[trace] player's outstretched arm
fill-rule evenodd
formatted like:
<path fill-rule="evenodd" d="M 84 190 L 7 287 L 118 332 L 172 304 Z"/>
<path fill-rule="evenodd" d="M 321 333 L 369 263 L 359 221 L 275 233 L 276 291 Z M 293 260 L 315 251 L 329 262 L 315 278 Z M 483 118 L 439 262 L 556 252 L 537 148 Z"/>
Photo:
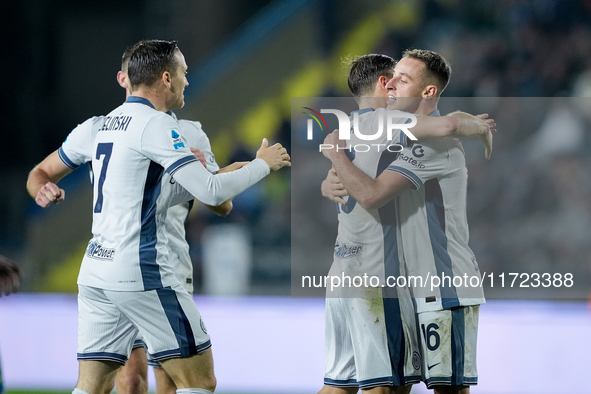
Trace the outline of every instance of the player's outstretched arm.
<path fill-rule="evenodd" d="M 460 111 L 456 111 L 445 116 L 439 117 L 434 117 L 418 116 L 416 125 L 410 129 L 411 133 L 418 139 L 434 137 L 443 137 L 447 136 L 455 138 L 462 138 L 479 137 L 485 147 L 485 155 L 488 160 L 492 152 L 492 134 L 496 132 L 494 119 L 488 118 L 488 114 L 473 115 Z"/>
<path fill-rule="evenodd" d="M 401 194 L 410 188 L 412 184 L 407 178 L 399 174 L 389 171 L 384 171 L 378 178 L 373 179 L 367 175 L 354 165 L 345 154 L 345 149 L 338 149 L 334 148 L 322 151 L 325 156 L 330 159 L 342 184 L 349 194 L 352 197 L 366 209 L 375 209 L 380 208 L 395 197 Z M 344 142 L 338 139 L 339 130 L 336 130 L 325 138 L 324 144 L 345 148 Z"/>
<path fill-rule="evenodd" d="M 322 195 L 332 201 L 334 201 L 342 204 L 346 204 L 346 201 L 342 198 L 348 195 L 347 191 L 337 175 L 336 171 L 333 166 L 328 172 L 327 176 L 321 185 L 321 191 Z"/>
<path fill-rule="evenodd" d="M 65 196 L 65 191 L 56 185 L 57 182 L 73 170 L 65 165 L 59 157 L 57 149 L 48 156 L 40 163 L 33 168 L 29 174 L 26 187 L 31 197 L 35 199 L 36 203 L 43 208 L 47 207 L 52 202 L 56 204 L 64 200 Z"/>
<path fill-rule="evenodd" d="M 217 206 L 205 205 L 208 209 L 218 215 L 223 217 L 228 215 L 231 211 L 233 207 L 232 199 L 230 199 Z M 226 173 L 238 170 L 250 162 L 244 161 L 242 162 L 236 162 L 229 165 L 221 169 L 217 172 L 218 174 L 222 173 Z"/>
<path fill-rule="evenodd" d="M 454 131 L 450 135 L 450 137 L 459 138 L 464 138 L 478 136 L 485 147 L 485 156 L 487 160 L 490 159 L 492 151 L 493 136 L 492 134 L 496 132 L 496 124 L 493 119 L 489 118 L 487 114 L 472 115 L 461 111 L 457 111 L 447 115 L 457 118 L 459 121 L 458 125 Z"/>
<path fill-rule="evenodd" d="M 285 149 L 279 144 L 268 147 L 268 141 L 264 139 L 261 147 L 257 152 L 257 157 L 253 161 L 236 171 L 212 175 L 201 165 L 193 161 L 172 171 L 173 177 L 184 190 L 205 204 L 216 206 L 227 200 L 232 198 L 241 193 L 247 188 L 253 185 L 273 171 L 285 166 L 291 166 L 290 158 Z M 180 191 L 177 196 L 173 199 L 172 204 L 179 203 L 187 194 Z"/>

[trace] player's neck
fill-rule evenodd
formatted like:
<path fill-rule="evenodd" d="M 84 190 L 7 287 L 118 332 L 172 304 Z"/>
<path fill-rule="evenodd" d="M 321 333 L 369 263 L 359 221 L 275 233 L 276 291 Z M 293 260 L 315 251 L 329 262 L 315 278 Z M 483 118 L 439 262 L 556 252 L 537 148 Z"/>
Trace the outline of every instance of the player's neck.
<path fill-rule="evenodd" d="M 139 89 L 132 92 L 133 97 L 134 96 L 143 98 L 149 101 L 154 107 L 157 111 L 166 112 L 172 109 L 168 108 L 166 100 L 157 92 L 150 90 Z"/>
<path fill-rule="evenodd" d="M 423 115 L 427 116 L 438 109 L 437 107 L 438 101 L 434 100 L 422 100 L 417 109 L 414 113 L 419 115 Z"/>
<path fill-rule="evenodd" d="M 381 108 L 385 108 L 387 98 L 383 97 L 367 97 L 363 96 L 365 97 L 360 97 L 358 102 L 359 110 L 370 108 L 375 110 Z"/>

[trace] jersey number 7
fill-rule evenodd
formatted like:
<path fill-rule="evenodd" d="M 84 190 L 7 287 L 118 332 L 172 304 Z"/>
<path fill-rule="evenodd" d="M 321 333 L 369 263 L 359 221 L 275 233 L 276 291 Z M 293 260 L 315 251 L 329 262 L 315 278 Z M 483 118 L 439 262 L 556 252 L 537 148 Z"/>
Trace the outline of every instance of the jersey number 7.
<path fill-rule="evenodd" d="M 98 161 L 104 154 L 100 175 L 98 180 L 97 191 L 97 199 L 94 208 L 94 213 L 98 213 L 102 212 L 103 198 L 103 186 L 106 176 L 107 169 L 112 152 L 113 146 L 113 142 L 109 143 L 100 143 L 97 145 L 96 158 Z"/>

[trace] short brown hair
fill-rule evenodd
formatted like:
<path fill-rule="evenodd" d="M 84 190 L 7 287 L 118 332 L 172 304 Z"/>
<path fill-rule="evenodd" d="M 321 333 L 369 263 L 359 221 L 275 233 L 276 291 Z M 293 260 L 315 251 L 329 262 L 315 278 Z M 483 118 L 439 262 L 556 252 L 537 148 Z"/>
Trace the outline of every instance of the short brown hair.
<path fill-rule="evenodd" d="M 425 71 L 424 80 L 426 84 L 433 84 L 437 86 L 438 90 L 437 97 L 441 94 L 448 84 L 451 76 L 451 67 L 445 58 L 439 54 L 429 50 L 417 49 L 407 50 L 403 54 L 403 58 L 409 57 L 422 61 L 425 65 Z"/>
<path fill-rule="evenodd" d="M 178 51 L 177 41 L 153 40 L 143 40 L 126 49 L 122 59 L 122 66 L 127 62 L 127 71 L 131 87 L 136 87 L 140 85 L 152 86 L 158 79 L 164 71 L 174 72 L 178 65 L 175 56 L 176 51 Z"/>
<path fill-rule="evenodd" d="M 372 94 L 374 86 L 380 76 L 385 76 L 389 78 L 393 77 L 393 71 L 396 61 L 392 58 L 386 55 L 378 54 L 367 54 L 350 61 L 350 69 L 348 77 L 348 85 L 351 92 L 356 99 L 362 96 Z"/>

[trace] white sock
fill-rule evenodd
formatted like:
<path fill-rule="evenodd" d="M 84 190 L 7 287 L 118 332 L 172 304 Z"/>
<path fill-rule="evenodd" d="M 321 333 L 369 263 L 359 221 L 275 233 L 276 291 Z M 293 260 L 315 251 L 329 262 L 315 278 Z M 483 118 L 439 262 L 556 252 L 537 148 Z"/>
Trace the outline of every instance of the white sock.
<path fill-rule="evenodd" d="M 75 388 L 72 393 L 73 394 L 89 394 L 84 391 L 80 389 L 76 388 Z"/>
<path fill-rule="evenodd" d="M 214 393 L 205 389 L 197 388 L 186 388 L 184 389 L 177 389 L 176 392 L 178 394 L 212 394 Z M 80 393 L 73 393 L 76 394 L 82 394 Z"/>

